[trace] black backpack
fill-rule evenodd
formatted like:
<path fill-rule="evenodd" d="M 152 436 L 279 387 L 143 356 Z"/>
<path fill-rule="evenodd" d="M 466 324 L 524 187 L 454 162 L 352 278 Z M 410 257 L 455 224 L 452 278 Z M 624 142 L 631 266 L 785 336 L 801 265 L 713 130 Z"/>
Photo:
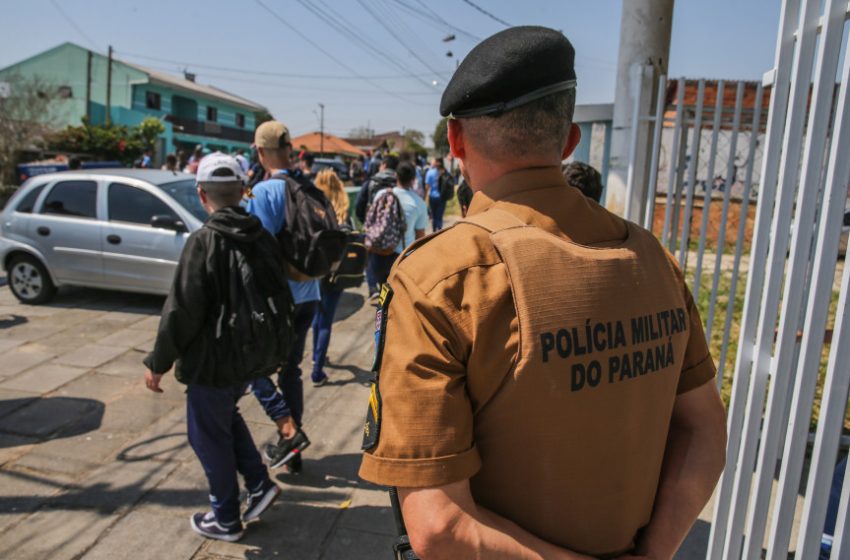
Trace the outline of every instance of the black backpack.
<path fill-rule="evenodd" d="M 445 203 L 453 199 L 455 195 L 455 185 L 454 178 L 450 174 L 446 173 L 439 178 L 439 188 L 440 200 Z"/>
<path fill-rule="evenodd" d="M 233 385 L 269 375 L 287 360 L 294 340 L 294 303 L 274 241 L 243 244 L 225 239 L 227 271 L 223 276 L 222 299 L 216 311 L 214 326 L 214 360 L 211 364 L 215 371 L 211 376 L 220 385 Z"/>
<path fill-rule="evenodd" d="M 363 233 L 353 232 L 348 234 L 348 243 L 343 251 L 342 258 L 338 266 L 325 280 L 325 287 L 334 290 L 340 290 L 360 287 L 364 281 L 367 258 L 367 249 L 365 245 L 365 237 Z"/>
<path fill-rule="evenodd" d="M 334 209 L 324 194 L 310 180 L 298 175 L 294 177 L 288 174 L 280 174 L 274 177 L 285 182 L 285 226 L 278 234 L 278 239 L 284 259 L 287 264 L 287 275 L 294 280 L 304 280 L 324 277 L 332 271 L 340 260 L 347 241 L 347 235 L 339 229 Z"/>

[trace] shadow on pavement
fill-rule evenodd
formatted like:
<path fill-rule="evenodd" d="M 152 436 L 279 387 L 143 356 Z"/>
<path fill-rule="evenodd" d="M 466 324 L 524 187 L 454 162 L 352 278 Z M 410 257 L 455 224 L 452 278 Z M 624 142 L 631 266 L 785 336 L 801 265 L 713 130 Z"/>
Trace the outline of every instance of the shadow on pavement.
<path fill-rule="evenodd" d="M 148 314 L 157 313 L 161 310 L 165 296 L 77 287 L 62 287 L 53 299 L 43 306 L 57 308 L 73 308 L 100 311 L 118 311 L 142 314 Z"/>
<path fill-rule="evenodd" d="M 186 432 L 176 432 L 178 433 L 165 434 L 158 436 L 139 442 L 127 447 L 118 453 L 115 460 L 126 462 L 136 462 L 159 458 L 164 455 L 171 454 L 180 450 L 189 445 Z M 163 441 L 168 441 L 169 443 L 163 446 Z"/>
<path fill-rule="evenodd" d="M 362 308 L 365 303 L 365 297 L 361 294 L 348 290 L 343 292 L 334 318 L 334 324 L 345 320 L 353 315 Z"/>
<path fill-rule="evenodd" d="M 364 386 L 368 386 L 371 380 L 372 375 L 369 371 L 354 365 L 347 365 L 327 364 L 325 370 L 330 373 L 329 380 L 325 386 L 341 386 L 356 383 Z M 349 372 L 353 377 L 344 379 L 338 379 L 334 373 L 340 371 Z"/>
<path fill-rule="evenodd" d="M 347 454 L 331 455 L 316 459 L 310 459 L 308 455 L 304 457 L 302 473 L 296 475 L 288 474 L 281 470 L 274 473 L 275 478 L 282 483 L 293 486 L 318 488 L 347 487 L 361 487 L 368 484 L 358 479 L 358 472 L 362 454 Z"/>
<path fill-rule="evenodd" d="M 4 316 L 0 316 L 0 329 L 5 329 L 10 328 L 24 324 L 28 322 L 28 319 L 26 317 L 18 315 L 8 315 Z"/>
<path fill-rule="evenodd" d="M 41 442 L 76 436 L 100 429 L 105 407 L 102 402 L 93 399 L 70 397 L 28 397 L 0 400 L 0 433 L 20 435 L 36 438 Z M 6 444 L 0 437 L 0 449 Z"/>

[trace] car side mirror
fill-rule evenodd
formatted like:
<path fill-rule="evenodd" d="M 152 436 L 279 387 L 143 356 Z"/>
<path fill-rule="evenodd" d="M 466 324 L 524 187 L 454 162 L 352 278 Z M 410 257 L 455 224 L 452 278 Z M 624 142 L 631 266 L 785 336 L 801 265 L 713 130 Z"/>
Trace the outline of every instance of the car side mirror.
<path fill-rule="evenodd" d="M 170 230 L 177 232 L 184 232 L 188 231 L 184 222 L 170 215 L 154 215 L 151 220 L 151 227 Z"/>

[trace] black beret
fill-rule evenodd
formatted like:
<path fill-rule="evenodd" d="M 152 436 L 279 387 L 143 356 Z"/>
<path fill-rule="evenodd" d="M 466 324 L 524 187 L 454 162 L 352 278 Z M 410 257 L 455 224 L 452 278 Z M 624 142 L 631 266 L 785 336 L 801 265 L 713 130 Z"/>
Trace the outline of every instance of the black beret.
<path fill-rule="evenodd" d="M 441 116 L 468 117 L 500 114 L 550 94 L 574 88 L 576 84 L 574 64 L 575 53 L 571 44 L 561 32 L 540 26 L 522 26 L 507 29 L 486 39 L 473 48 L 457 69 L 442 95 L 440 110 Z"/>

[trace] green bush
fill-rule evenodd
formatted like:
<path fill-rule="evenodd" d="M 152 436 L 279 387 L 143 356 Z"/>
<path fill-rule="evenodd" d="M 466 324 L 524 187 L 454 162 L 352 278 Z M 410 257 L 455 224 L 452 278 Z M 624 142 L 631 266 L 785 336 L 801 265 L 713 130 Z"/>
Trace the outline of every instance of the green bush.
<path fill-rule="evenodd" d="M 47 140 L 47 147 L 52 150 L 73 153 L 89 154 L 96 159 L 107 161 L 119 161 L 126 165 L 130 165 L 141 156 L 145 149 L 152 149 L 156 138 L 165 131 L 165 127 L 159 119 L 152 117 L 148 117 L 135 127 L 131 127 L 115 125 L 107 126 L 84 123 L 77 127 L 69 127 L 50 136 Z"/>

